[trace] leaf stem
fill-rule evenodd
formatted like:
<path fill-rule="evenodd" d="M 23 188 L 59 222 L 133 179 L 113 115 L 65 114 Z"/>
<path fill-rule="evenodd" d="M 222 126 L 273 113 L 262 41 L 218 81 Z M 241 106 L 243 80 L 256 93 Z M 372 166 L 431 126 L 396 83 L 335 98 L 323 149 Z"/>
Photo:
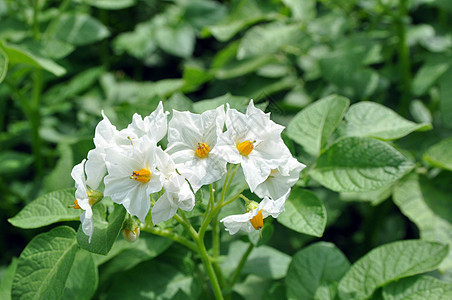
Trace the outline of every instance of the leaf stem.
<path fill-rule="evenodd" d="M 242 270 L 248 258 L 248 257 L 254 248 L 254 246 L 251 242 L 243 255 L 237 267 L 231 277 L 230 284 L 231 290 L 241 273 Z"/>
<path fill-rule="evenodd" d="M 199 251 L 197 245 L 193 242 L 189 240 L 184 237 L 177 234 L 168 230 L 152 226 L 144 226 L 146 227 L 142 227 L 142 230 L 153 234 L 168 238 L 180 244 L 185 246 L 191 250 L 197 253 L 199 253 Z"/>

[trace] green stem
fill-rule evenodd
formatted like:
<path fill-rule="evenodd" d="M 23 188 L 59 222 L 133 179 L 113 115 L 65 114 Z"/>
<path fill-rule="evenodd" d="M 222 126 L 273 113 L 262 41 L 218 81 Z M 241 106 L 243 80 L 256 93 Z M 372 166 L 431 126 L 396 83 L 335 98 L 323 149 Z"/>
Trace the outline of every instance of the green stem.
<path fill-rule="evenodd" d="M 40 34 L 38 18 L 39 10 L 39 0 L 34 0 L 33 13 L 32 25 L 33 31 L 33 36 L 35 40 L 38 40 L 40 38 Z"/>
<path fill-rule="evenodd" d="M 207 251 L 202 238 L 198 238 L 197 241 L 200 256 L 203 263 L 205 267 L 211 283 L 212 289 L 214 293 L 216 299 L 219 300 L 223 299 L 223 294 L 222 296 L 221 288 L 217 279 L 217 277 L 208 256 Z"/>
<path fill-rule="evenodd" d="M 42 142 L 39 131 L 41 124 L 40 103 L 43 86 L 42 70 L 36 69 L 33 74 L 33 88 L 32 92 L 31 113 L 31 119 L 29 119 L 31 125 L 31 129 L 32 147 L 35 159 L 35 166 L 38 178 L 42 175 L 43 169 Z"/>
<path fill-rule="evenodd" d="M 408 113 L 409 105 L 411 98 L 411 83 L 412 79 L 411 70 L 411 63 L 408 43 L 407 40 L 406 28 L 405 19 L 407 15 L 407 0 L 400 0 L 399 5 L 399 14 L 397 17 L 396 21 L 399 40 L 398 46 L 398 50 L 399 66 L 402 78 L 401 90 L 402 96 L 401 103 L 400 112 L 405 115 Z"/>
<path fill-rule="evenodd" d="M 248 258 L 254 247 L 254 245 L 250 243 L 247 249 L 243 255 L 237 267 L 231 277 L 230 286 L 232 288 L 236 282 Z"/>
<path fill-rule="evenodd" d="M 168 238 L 180 244 L 185 246 L 193 251 L 197 253 L 199 253 L 199 251 L 196 244 L 193 242 L 179 235 L 168 230 L 157 228 L 159 227 L 150 226 L 146 226 L 141 229 L 144 231 L 157 235 Z"/>

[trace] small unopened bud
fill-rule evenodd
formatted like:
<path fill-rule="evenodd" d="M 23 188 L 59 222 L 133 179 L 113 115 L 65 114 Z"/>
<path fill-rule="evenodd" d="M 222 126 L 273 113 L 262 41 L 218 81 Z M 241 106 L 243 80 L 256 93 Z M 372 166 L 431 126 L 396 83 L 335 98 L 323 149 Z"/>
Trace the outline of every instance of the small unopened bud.
<path fill-rule="evenodd" d="M 128 241 L 131 242 L 135 242 L 138 238 L 140 234 L 140 227 L 135 227 L 135 229 L 134 230 L 126 229 L 128 228 L 123 229 L 122 233 L 124 238 Z"/>

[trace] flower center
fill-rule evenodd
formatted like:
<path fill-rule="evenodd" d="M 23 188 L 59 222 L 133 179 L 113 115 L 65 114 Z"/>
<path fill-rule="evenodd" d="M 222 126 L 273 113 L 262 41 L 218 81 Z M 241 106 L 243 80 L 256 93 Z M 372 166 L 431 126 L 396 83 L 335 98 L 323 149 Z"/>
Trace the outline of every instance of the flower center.
<path fill-rule="evenodd" d="M 207 144 L 203 143 L 198 143 L 197 150 L 196 148 L 196 153 L 200 158 L 204 158 L 204 157 L 208 156 L 209 152 L 210 152 L 210 148 Z"/>
<path fill-rule="evenodd" d="M 238 144 L 237 143 L 237 148 L 240 154 L 244 156 L 248 156 L 254 148 L 254 145 L 251 141 L 247 140 L 242 142 Z"/>
<path fill-rule="evenodd" d="M 138 171 L 133 171 L 132 176 L 128 177 L 131 179 L 136 179 L 134 180 L 144 183 L 150 182 L 149 181 L 151 177 L 151 172 L 147 169 L 141 169 Z"/>
<path fill-rule="evenodd" d="M 256 230 L 260 230 L 263 226 L 263 216 L 261 210 L 259 210 L 256 216 L 253 217 L 250 221 L 252 225 L 255 229 Z"/>
<path fill-rule="evenodd" d="M 73 208 L 76 209 L 81 209 L 81 208 L 78 203 L 77 199 L 74 200 L 74 204 Z"/>

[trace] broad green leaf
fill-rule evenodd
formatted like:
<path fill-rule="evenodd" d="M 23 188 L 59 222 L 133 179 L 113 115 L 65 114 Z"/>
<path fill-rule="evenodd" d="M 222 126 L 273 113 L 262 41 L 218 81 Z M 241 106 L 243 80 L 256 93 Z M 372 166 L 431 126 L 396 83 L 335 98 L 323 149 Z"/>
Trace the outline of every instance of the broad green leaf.
<path fill-rule="evenodd" d="M 31 202 L 20 211 L 17 215 L 7 220 L 16 227 L 25 228 L 36 228 L 63 221 L 79 220 L 81 214 L 81 210 L 68 207 L 74 204 L 75 196 L 75 189 L 71 188 L 45 194 Z"/>
<path fill-rule="evenodd" d="M 309 246 L 298 252 L 294 255 L 290 264 L 285 281 L 288 299 L 334 299 L 337 292 L 337 283 L 351 266 L 344 254 L 333 244 L 324 242 L 319 242 Z"/>
<path fill-rule="evenodd" d="M 158 44 L 164 51 L 170 54 L 180 57 L 185 58 L 190 57 L 193 53 L 195 42 L 195 38 L 196 38 L 194 30 L 190 26 L 183 24 L 184 25 L 172 26 L 168 25 L 159 27 L 155 33 Z"/>
<path fill-rule="evenodd" d="M 425 123 L 417 124 L 401 117 L 390 109 L 380 104 L 373 102 L 360 102 L 351 106 L 345 116 L 344 126 L 341 130 L 341 135 L 346 136 L 364 136 L 382 139 L 385 140 L 392 140 L 400 138 L 414 131 L 424 131 L 432 128 L 431 124 Z"/>
<path fill-rule="evenodd" d="M 106 255 L 110 250 L 117 238 L 122 228 L 126 212 L 125 208 L 122 205 L 114 204 L 114 210 L 107 215 L 107 220 L 100 220 L 94 214 L 94 229 L 92 239 L 90 244 L 88 236 L 83 233 L 81 226 L 81 224 L 77 232 L 77 241 L 81 248 L 94 253 Z M 99 210 L 104 209 L 100 204 L 93 206 L 93 209 Z"/>
<path fill-rule="evenodd" d="M 446 188 L 437 185 L 423 177 L 412 174 L 395 186 L 393 199 L 395 203 L 400 209 L 404 215 L 414 222 L 419 229 L 421 238 L 425 240 L 435 241 L 447 244 L 452 249 L 452 210 L 450 204 L 450 189 L 448 185 L 451 181 L 447 177 L 445 181 Z M 446 270 L 452 267 L 452 250 L 449 254 L 439 267 L 439 269 Z"/>
<path fill-rule="evenodd" d="M 6 76 L 8 67 L 8 58 L 5 52 L 0 48 L 0 83 L 3 81 Z"/>
<path fill-rule="evenodd" d="M 212 71 L 216 78 L 221 80 L 234 78 L 245 75 L 249 73 L 253 72 L 266 65 L 270 63 L 275 61 L 275 57 L 272 55 L 261 55 L 263 56 L 258 56 L 238 61 L 230 61 L 223 67 Z"/>
<path fill-rule="evenodd" d="M 414 96 L 420 96 L 426 93 L 431 86 L 447 71 L 450 66 L 449 60 L 443 57 L 435 59 L 427 60 L 424 64 L 419 70 L 413 80 L 412 87 Z"/>
<path fill-rule="evenodd" d="M 177 270 L 174 266 L 154 260 L 151 260 L 140 264 L 127 272 L 119 274 L 115 277 L 108 292 L 108 299 L 137 299 L 137 295 L 141 299 L 173 299 L 180 290 L 185 294 L 185 299 L 199 299 L 200 289 L 200 282 L 194 279 L 193 276 L 184 274 Z"/>
<path fill-rule="evenodd" d="M 424 299 L 433 300 L 447 300 L 452 299 L 452 283 L 444 282 L 429 276 L 415 276 L 413 277 L 405 278 L 387 285 L 383 287 L 383 295 L 385 300 L 426 300 Z"/>
<path fill-rule="evenodd" d="M 297 189 L 293 189 L 288 199 L 285 204 L 285 211 L 277 217 L 278 222 L 289 228 L 298 232 L 319 237 L 321 237 L 324 231 L 326 224 L 326 210 L 321 200 L 313 193 L 307 190 Z"/>
<path fill-rule="evenodd" d="M 249 30 L 241 40 L 237 54 L 237 59 L 242 59 L 255 56 L 274 53 L 283 46 L 292 42 L 301 34 L 300 26 L 296 24 L 292 25 L 285 25 L 275 22 L 257 26 L 256 26 Z"/>
<path fill-rule="evenodd" d="M 109 31 L 105 25 L 95 18 L 89 15 L 80 13 L 72 13 L 70 14 L 63 14 L 59 19 L 56 26 L 58 29 L 55 33 L 55 37 L 61 40 L 77 46 L 85 45 L 102 40 L 110 35 Z"/>
<path fill-rule="evenodd" d="M 13 280 L 13 278 L 16 272 L 18 263 L 18 259 L 14 257 L 13 258 L 10 264 L 5 272 L 3 273 L 0 284 L 0 299 L 5 300 L 10 300 L 11 298 L 11 291 Z"/>
<path fill-rule="evenodd" d="M 4 176 L 7 175 L 12 175 L 23 174 L 23 172 L 29 168 L 33 161 L 33 157 L 30 155 L 25 153 L 12 151 L 2 151 L 0 154 L 0 175 Z"/>
<path fill-rule="evenodd" d="M 370 204 L 374 206 L 379 204 L 390 197 L 392 192 L 393 187 L 392 183 L 391 185 L 385 186 L 382 187 L 376 190 L 363 192 L 345 192 L 340 194 L 340 198 L 343 200 L 348 201 L 361 201 L 370 202 Z"/>
<path fill-rule="evenodd" d="M 316 1 L 314 0 L 306 0 L 302 1 L 296 0 L 283 0 L 282 2 L 291 9 L 292 17 L 294 19 L 306 22 L 311 20 L 315 18 L 316 14 Z"/>
<path fill-rule="evenodd" d="M 290 257 L 286 254 L 268 246 L 261 246 L 257 248 L 254 248 L 250 254 L 246 263 L 242 270 L 242 274 L 253 274 L 263 278 L 272 279 L 282 279 L 286 274 L 290 261 Z M 229 275 L 236 269 L 241 258 L 250 244 L 238 240 L 230 244 L 228 254 L 224 261 L 222 261 L 221 266 L 226 276 Z"/>
<path fill-rule="evenodd" d="M 310 171 L 310 175 L 316 180 L 329 189 L 339 192 L 362 192 L 375 190 L 393 183 L 399 179 L 413 168 L 414 164 L 408 160 L 399 152 L 387 143 L 371 138 L 348 137 L 339 140 L 328 148 L 318 159 L 314 168 Z"/>
<path fill-rule="evenodd" d="M 62 299 L 87 300 L 91 299 L 96 291 L 98 283 L 98 272 L 97 267 L 94 262 L 93 255 L 87 251 L 79 250 L 76 255 L 67 279 L 66 285 Z"/>
<path fill-rule="evenodd" d="M 212 1 L 196 0 L 191 0 L 184 4 L 185 13 L 184 17 L 187 22 L 198 31 L 201 31 L 205 26 L 214 25 L 226 15 L 227 11 L 226 5 L 221 4 L 217 2 Z"/>
<path fill-rule="evenodd" d="M 372 250 L 356 262 L 352 266 L 339 283 L 338 288 L 340 297 L 344 299 L 365 299 L 370 297 L 376 289 L 398 279 L 434 270 L 440 263 L 448 253 L 448 246 L 439 243 L 416 240 L 406 240 L 392 243 L 381 246 Z"/>
<path fill-rule="evenodd" d="M 27 50 L 17 45 L 8 44 L 4 43 L 0 43 L 0 47 L 4 52 L 7 56 L 10 64 L 25 64 L 42 69 L 50 72 L 57 76 L 61 76 L 65 74 L 66 70 L 62 67 L 50 59 L 38 56 L 36 53 L 31 53 Z"/>
<path fill-rule="evenodd" d="M 136 2 L 136 0 L 83 0 L 88 4 L 102 9 L 115 10 L 123 9 L 129 7 L 134 6 Z"/>
<path fill-rule="evenodd" d="M 452 68 L 448 68 L 450 69 L 441 77 L 439 82 L 440 96 L 440 110 L 443 124 L 449 128 L 452 128 L 452 85 L 449 83 L 452 82 Z"/>
<path fill-rule="evenodd" d="M 111 252 L 113 252 L 115 247 L 123 247 L 124 250 L 114 256 L 109 262 L 102 266 L 101 272 L 103 281 L 111 279 L 109 278 L 114 278 L 115 275 L 130 269 L 143 262 L 151 259 L 157 256 L 166 250 L 173 242 L 172 240 L 144 232 L 141 232 L 139 238 L 136 242 L 132 243 L 123 239 L 118 239 L 118 240 L 113 247 Z"/>
<path fill-rule="evenodd" d="M 447 170 L 452 171 L 452 138 L 447 138 L 442 140 L 438 143 L 432 146 L 425 152 L 423 156 L 423 160 L 434 166 L 442 168 Z"/>
<path fill-rule="evenodd" d="M 289 137 L 299 144 L 303 146 L 306 152 L 315 156 L 318 156 L 323 148 L 327 145 L 327 141 L 336 128 L 340 123 L 349 104 L 349 100 L 343 97 L 337 95 L 333 95 L 321 99 L 308 106 L 296 115 L 289 124 L 287 128 L 287 133 Z"/>
<path fill-rule="evenodd" d="M 268 279 L 262 278 L 252 274 L 243 279 L 239 281 L 235 284 L 233 288 L 234 291 L 242 297 L 239 299 L 265 299 L 264 296 L 270 287 L 272 281 Z M 284 297 L 282 298 L 270 298 L 273 299 L 285 299 Z"/>
<path fill-rule="evenodd" d="M 17 270 L 13 280 L 12 293 L 12 299 L 60 299 L 63 294 L 66 282 L 78 248 L 75 237 L 75 231 L 71 228 L 66 226 L 62 226 L 53 229 L 49 232 L 40 234 L 34 238 L 24 249 L 19 258 Z"/>

